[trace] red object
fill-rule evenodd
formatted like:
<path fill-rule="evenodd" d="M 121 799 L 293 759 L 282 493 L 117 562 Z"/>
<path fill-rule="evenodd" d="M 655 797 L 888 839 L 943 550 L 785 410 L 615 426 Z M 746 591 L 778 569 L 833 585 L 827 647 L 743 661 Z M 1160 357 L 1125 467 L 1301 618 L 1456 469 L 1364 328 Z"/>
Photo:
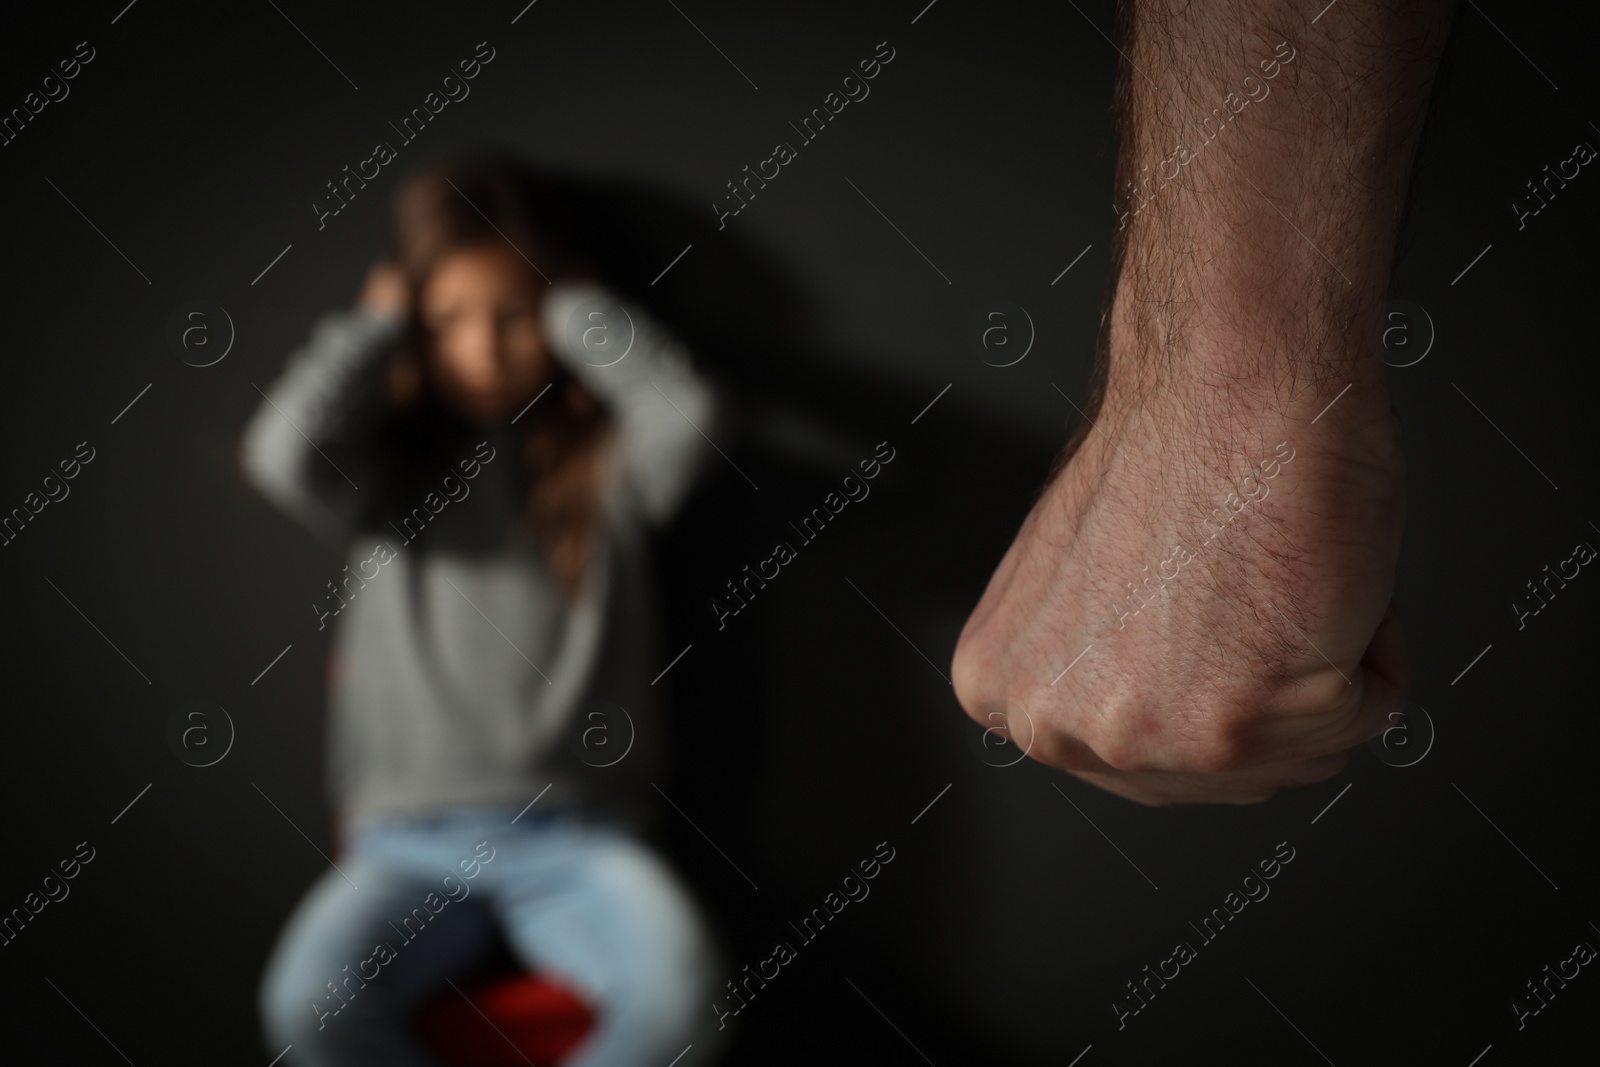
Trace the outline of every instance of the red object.
<path fill-rule="evenodd" d="M 447 988 L 419 1006 L 412 1014 L 412 1028 L 419 1041 L 445 1067 L 526 1067 L 530 1061 L 537 1067 L 556 1067 L 588 1034 L 596 1021 L 593 1009 L 569 988 L 550 977 L 501 964 L 461 984 L 460 992 Z M 335 856 L 343 852 L 342 820 L 333 815 L 330 829 Z"/>
<path fill-rule="evenodd" d="M 421 1005 L 413 1015 L 413 1028 L 420 1041 L 445 1067 L 527 1067 L 529 1060 L 537 1067 L 555 1067 L 584 1039 L 594 1024 L 594 1012 L 568 988 L 547 977 L 524 971 L 514 971 L 463 984 L 460 994 L 450 988 Z"/>

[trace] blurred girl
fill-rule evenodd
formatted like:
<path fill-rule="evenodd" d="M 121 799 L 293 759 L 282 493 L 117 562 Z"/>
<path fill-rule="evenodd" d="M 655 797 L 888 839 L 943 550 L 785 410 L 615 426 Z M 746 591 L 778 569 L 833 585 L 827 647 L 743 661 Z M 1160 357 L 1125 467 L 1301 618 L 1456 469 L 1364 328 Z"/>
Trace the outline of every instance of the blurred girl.
<path fill-rule="evenodd" d="M 561 202 L 527 171 L 493 158 L 413 173 L 396 194 L 391 259 L 373 268 L 356 310 L 326 316 L 270 389 L 246 429 L 240 455 L 247 478 L 276 505 L 348 549 L 348 563 L 311 605 L 318 630 L 331 624 L 329 785 L 345 848 L 296 909 L 273 952 L 261 989 L 268 1036 L 299 1065 L 432 1063 L 410 1034 L 411 1009 L 479 967 L 502 936 L 525 966 L 553 975 L 589 1001 L 599 1017 L 571 1067 L 666 1064 L 694 1041 L 693 1063 L 706 1063 L 716 954 L 706 925 L 668 867 L 638 840 L 653 768 L 651 681 L 666 663 L 656 646 L 638 528 L 672 513 L 704 458 L 713 397 L 677 344 L 636 306 L 617 304 L 552 224 Z"/>

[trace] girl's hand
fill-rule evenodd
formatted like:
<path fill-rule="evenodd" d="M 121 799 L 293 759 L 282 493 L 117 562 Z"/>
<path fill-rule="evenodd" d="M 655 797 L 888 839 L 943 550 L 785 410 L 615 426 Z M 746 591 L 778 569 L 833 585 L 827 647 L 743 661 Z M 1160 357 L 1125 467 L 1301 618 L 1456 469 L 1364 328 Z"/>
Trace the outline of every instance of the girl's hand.
<path fill-rule="evenodd" d="M 403 274 L 397 265 L 387 260 L 377 260 L 370 268 L 357 301 L 357 307 L 373 312 L 403 314 L 409 309 L 409 290 Z"/>

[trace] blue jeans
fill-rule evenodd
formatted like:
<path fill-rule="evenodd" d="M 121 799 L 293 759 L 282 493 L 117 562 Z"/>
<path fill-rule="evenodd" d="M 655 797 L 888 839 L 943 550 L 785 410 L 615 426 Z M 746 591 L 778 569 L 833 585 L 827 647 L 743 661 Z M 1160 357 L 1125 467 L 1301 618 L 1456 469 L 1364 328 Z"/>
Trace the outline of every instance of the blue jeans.
<path fill-rule="evenodd" d="M 566 1067 L 617 1067 L 670 1062 L 692 1044 L 680 1067 L 713 1062 L 719 1043 L 712 1003 L 723 960 L 695 904 L 665 863 L 620 825 L 537 805 L 512 823 L 517 808 L 473 807 L 415 816 L 372 818 L 355 827 L 346 854 L 316 882 L 287 922 L 269 961 L 260 989 L 260 1007 L 273 1056 L 292 1044 L 285 1062 L 308 1067 L 361 1064 L 420 1067 L 436 1063 L 411 1036 L 409 1014 L 418 1004 L 470 976 L 494 951 L 500 935 L 523 964 L 561 980 L 596 1008 L 597 1025 L 566 1062 Z"/>

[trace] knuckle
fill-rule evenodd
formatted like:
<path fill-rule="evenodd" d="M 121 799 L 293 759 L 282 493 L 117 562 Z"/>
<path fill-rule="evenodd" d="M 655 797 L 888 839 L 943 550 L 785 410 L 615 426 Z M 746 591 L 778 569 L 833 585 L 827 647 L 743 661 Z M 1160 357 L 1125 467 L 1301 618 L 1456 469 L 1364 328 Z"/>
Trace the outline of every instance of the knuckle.
<path fill-rule="evenodd" d="M 1199 708 L 1188 718 L 1180 735 L 1173 738 L 1171 746 L 1172 765 L 1167 768 L 1175 771 L 1206 775 L 1221 775 L 1246 769 L 1256 762 L 1255 746 L 1250 742 L 1252 721 L 1240 705 L 1212 700 Z"/>
<path fill-rule="evenodd" d="M 1118 726 L 1110 730 L 1096 731 L 1094 737 L 1087 739 L 1090 747 L 1098 758 L 1115 771 L 1127 774 L 1144 773 L 1160 769 L 1137 731 Z"/>
<path fill-rule="evenodd" d="M 1286 684 L 1280 691 L 1274 704 L 1286 714 L 1323 714 L 1343 709 L 1360 696 L 1358 689 L 1349 678 L 1330 668 L 1326 668 L 1313 674 Z"/>
<path fill-rule="evenodd" d="M 1114 770 L 1130 774 L 1153 773 L 1220 775 L 1247 769 L 1258 762 L 1257 717 L 1249 712 L 1250 703 L 1215 697 L 1210 697 L 1159 708 L 1129 699 L 1085 724 L 1079 734 L 1101 760 Z"/>
<path fill-rule="evenodd" d="M 1053 723 L 1047 722 L 1034 732 L 1030 742 L 1029 755 L 1038 762 L 1080 776 L 1087 772 L 1103 772 L 1107 765 L 1090 746 Z"/>
<path fill-rule="evenodd" d="M 1242 770 L 1251 765 L 1250 753 L 1236 738 L 1223 731 L 1212 731 L 1188 743 L 1182 751 L 1183 766 L 1174 769 L 1209 775 L 1218 775 Z"/>
<path fill-rule="evenodd" d="M 984 719 L 989 709 L 985 694 L 989 673 L 977 648 L 977 641 L 964 632 L 957 644 L 951 663 L 951 681 L 956 699 L 968 716 L 981 725 L 989 725 Z"/>

